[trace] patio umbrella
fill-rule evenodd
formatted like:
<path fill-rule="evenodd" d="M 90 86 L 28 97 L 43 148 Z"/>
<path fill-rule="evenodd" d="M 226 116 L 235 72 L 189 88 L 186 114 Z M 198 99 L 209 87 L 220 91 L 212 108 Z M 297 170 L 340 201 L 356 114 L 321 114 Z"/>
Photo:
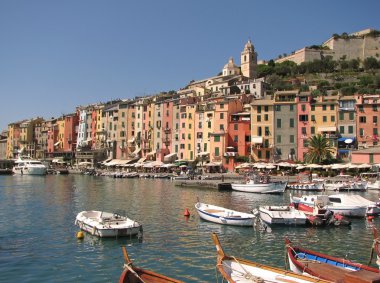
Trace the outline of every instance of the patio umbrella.
<path fill-rule="evenodd" d="M 316 164 L 310 164 L 306 165 L 306 168 L 314 169 L 318 168 L 322 168 L 322 165 Z"/>
<path fill-rule="evenodd" d="M 371 168 L 371 165 L 364 163 L 357 166 L 359 167 L 356 168 L 365 169 Z"/>
<path fill-rule="evenodd" d="M 296 170 L 301 170 L 306 168 L 306 166 L 300 165 L 296 167 Z"/>

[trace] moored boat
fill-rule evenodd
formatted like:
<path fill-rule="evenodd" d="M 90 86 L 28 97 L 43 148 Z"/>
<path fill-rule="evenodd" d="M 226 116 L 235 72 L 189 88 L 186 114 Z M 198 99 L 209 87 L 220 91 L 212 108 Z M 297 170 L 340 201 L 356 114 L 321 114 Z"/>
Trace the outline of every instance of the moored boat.
<path fill-rule="evenodd" d="M 232 189 L 238 191 L 253 193 L 270 194 L 277 194 L 284 193 L 285 189 L 287 185 L 287 182 L 273 182 L 270 180 L 270 176 L 266 175 L 254 175 L 250 177 L 249 177 L 242 183 L 232 183 L 231 186 Z"/>
<path fill-rule="evenodd" d="M 200 217 L 201 218 L 207 221 L 213 222 L 219 224 L 231 225 L 238 226 L 253 226 L 255 218 L 255 214 L 246 213 L 224 208 L 219 206 L 198 202 L 194 205 Z"/>
<path fill-rule="evenodd" d="M 46 175 L 47 173 L 47 168 L 41 161 L 25 156 L 20 156 L 15 162 L 15 164 L 12 170 L 14 174 L 23 175 Z"/>
<path fill-rule="evenodd" d="M 288 261 L 290 270 L 298 274 L 304 275 L 308 275 L 333 282 L 372 282 L 379 282 L 380 278 L 379 270 L 376 268 L 351 261 L 344 258 L 338 258 L 318 252 L 294 246 L 289 239 L 286 239 L 287 263 Z"/>
<path fill-rule="evenodd" d="M 368 200 L 358 195 L 338 194 L 333 195 L 304 195 L 299 197 L 293 196 L 291 198 L 291 203 L 298 204 L 307 205 L 312 207 L 315 206 L 329 210 L 333 211 L 336 214 L 341 214 L 345 216 L 352 217 L 364 217 L 370 215 L 377 215 L 380 213 L 380 209 L 376 203 Z"/>
<path fill-rule="evenodd" d="M 291 206 L 260 206 L 258 210 L 260 217 L 266 224 L 273 225 L 307 225 L 308 221 L 307 216 L 301 211 L 297 210 Z"/>
<path fill-rule="evenodd" d="M 177 280 L 155 272 L 137 267 L 133 264 L 129 257 L 129 256 L 125 247 L 122 247 L 124 259 L 124 268 L 122 273 L 119 279 L 119 283 L 161 283 L 165 282 L 170 283 L 183 283 L 183 281 Z"/>
<path fill-rule="evenodd" d="M 313 182 L 297 182 L 295 183 L 288 183 L 286 187 L 292 190 L 309 191 L 323 191 L 324 189 L 323 183 Z"/>
<path fill-rule="evenodd" d="M 213 232 L 212 238 L 216 247 L 217 253 L 217 261 L 216 268 L 226 281 L 230 283 L 249 282 L 277 282 L 282 283 L 286 282 L 299 283 L 325 283 L 330 282 L 322 279 L 318 279 L 303 275 L 298 274 L 278 268 L 272 267 L 266 265 L 243 259 L 237 258 L 233 256 L 229 256 L 225 254 L 217 235 Z"/>
<path fill-rule="evenodd" d="M 121 237 L 128 236 L 132 237 L 137 235 L 142 234 L 143 229 L 141 224 L 125 216 L 122 216 L 116 213 L 105 212 L 101 211 L 83 211 L 78 213 L 76 217 L 75 224 L 81 229 L 93 235 L 100 237 Z"/>

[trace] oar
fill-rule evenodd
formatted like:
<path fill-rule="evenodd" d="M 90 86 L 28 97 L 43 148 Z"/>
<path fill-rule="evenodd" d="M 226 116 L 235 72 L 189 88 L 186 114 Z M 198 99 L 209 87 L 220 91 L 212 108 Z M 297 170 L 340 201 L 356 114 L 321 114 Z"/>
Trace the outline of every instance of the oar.
<path fill-rule="evenodd" d="M 124 266 L 126 268 L 134 275 L 143 283 L 146 283 L 136 272 L 133 268 L 132 265 L 132 261 L 130 259 L 126 249 L 125 246 L 122 246 L 122 249 L 125 263 Z"/>

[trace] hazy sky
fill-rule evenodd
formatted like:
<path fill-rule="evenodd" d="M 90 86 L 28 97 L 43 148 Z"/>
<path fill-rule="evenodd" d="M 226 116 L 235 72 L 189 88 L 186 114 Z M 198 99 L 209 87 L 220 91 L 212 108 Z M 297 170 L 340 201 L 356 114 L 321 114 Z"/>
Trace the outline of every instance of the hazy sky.
<path fill-rule="evenodd" d="M 176 90 L 185 86 L 189 81 L 206 78 L 218 74 L 231 56 L 240 65 L 240 53 L 248 39 L 252 40 L 259 59 L 269 60 L 283 53 L 289 53 L 305 46 L 322 43 L 335 33 L 354 32 L 367 28 L 380 29 L 380 1 L 375 0 L 347 1 L 321 0 L 317 1 L 267 0 L 260 1 L 194 0 L 188 1 L 174 0 L 148 1 L 108 0 L 0 0 L 0 130 L 6 128 L 8 123 L 39 116 L 50 118 L 73 112 L 76 106 L 106 101 L 117 98 L 132 98 L 136 96 L 150 95 L 162 91 Z"/>

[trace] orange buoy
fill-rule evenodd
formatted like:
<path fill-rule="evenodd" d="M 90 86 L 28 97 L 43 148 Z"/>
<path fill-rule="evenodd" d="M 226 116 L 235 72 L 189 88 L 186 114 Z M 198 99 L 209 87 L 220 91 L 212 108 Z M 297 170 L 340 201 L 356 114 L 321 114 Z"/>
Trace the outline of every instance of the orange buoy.
<path fill-rule="evenodd" d="M 186 207 L 184 214 L 184 216 L 189 217 L 190 215 L 190 213 L 188 209 Z"/>
<path fill-rule="evenodd" d="M 374 216 L 368 216 L 367 219 L 369 222 L 372 222 L 374 218 Z"/>

